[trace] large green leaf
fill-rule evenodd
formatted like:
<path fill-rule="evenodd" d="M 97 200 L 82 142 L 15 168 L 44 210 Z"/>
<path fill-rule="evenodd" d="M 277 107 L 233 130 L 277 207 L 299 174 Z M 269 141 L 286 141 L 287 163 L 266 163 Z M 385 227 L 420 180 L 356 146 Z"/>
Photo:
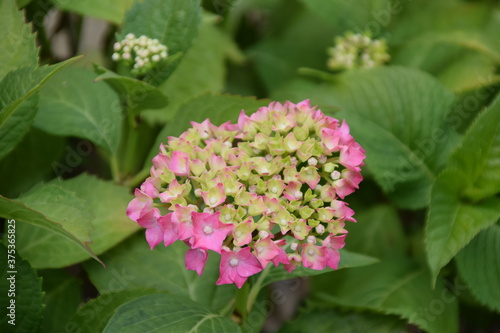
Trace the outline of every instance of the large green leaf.
<path fill-rule="evenodd" d="M 419 68 L 434 75 L 446 86 L 455 92 L 469 91 L 480 87 L 486 83 L 491 84 L 498 82 L 499 77 L 495 75 L 495 64 L 500 61 L 500 53 L 497 46 L 483 32 L 479 33 L 456 31 L 444 33 L 438 33 L 434 31 L 419 36 L 404 44 L 393 56 L 392 63 L 400 65 Z"/>
<path fill-rule="evenodd" d="M 462 144 L 451 157 L 450 164 L 450 168 L 455 168 L 461 170 L 466 176 L 465 182 L 467 187 L 464 194 L 472 200 L 479 200 L 500 193 L 500 98 L 497 98 L 495 102 L 477 117 L 475 121 L 471 126 L 465 136 Z"/>
<path fill-rule="evenodd" d="M 91 300 L 77 310 L 77 311 L 71 318 L 66 325 L 66 327 L 74 328 L 78 328 L 78 332 L 83 333 L 88 333 L 103 332 L 104 329 L 117 308 L 123 304 L 145 295 L 156 293 L 154 290 L 148 289 L 135 289 L 131 290 L 125 290 L 118 292 L 103 294 L 96 298 Z"/>
<path fill-rule="evenodd" d="M 325 333 L 362 333 L 366 332 L 375 333 L 400 333 L 405 332 L 405 325 L 403 321 L 393 316 L 384 316 L 370 313 L 342 312 L 331 309 L 325 310 L 316 309 L 312 310 L 301 311 L 297 318 L 290 322 L 285 324 L 277 333 L 302 333 L 306 332 Z"/>
<path fill-rule="evenodd" d="M 133 33 L 137 36 L 144 35 L 148 37 L 157 39 L 164 45 L 168 47 L 169 58 L 178 54 L 185 54 L 190 47 L 197 35 L 198 31 L 198 27 L 201 21 L 201 11 L 200 0 L 146 0 L 141 3 L 135 3 L 133 7 L 127 12 L 122 30 L 118 37 L 120 41 L 129 33 Z M 164 65 L 156 66 L 154 70 L 150 71 L 143 80 L 156 86 L 162 83 L 171 72 L 178 62 L 169 63 L 165 61 Z"/>
<path fill-rule="evenodd" d="M 341 111 L 334 116 L 346 120 L 354 137 L 365 148 L 367 157 L 366 163 L 377 181 L 383 189 L 400 207 L 413 209 L 422 208 L 428 204 L 430 189 L 436 175 L 440 171 L 457 142 L 457 134 L 443 120 L 450 109 L 454 95 L 432 77 L 418 70 L 400 67 L 381 67 L 370 70 L 349 71 L 340 75 L 319 74 L 323 79 L 323 83 L 315 84 L 300 81 L 291 83 L 287 89 L 282 89 L 275 96 L 288 98 L 292 96 L 301 99 L 313 97 L 312 104 L 328 105 L 340 107 Z"/>
<path fill-rule="evenodd" d="M 0 90 L 2 93 L 0 96 L 0 159 L 9 153 L 22 139 L 28 130 L 34 118 L 37 108 L 37 95 L 34 94 L 46 83 L 46 81 L 60 69 L 72 62 L 75 58 L 54 65 L 34 68 L 32 67 L 23 67 L 9 72 L 0 82 Z"/>
<path fill-rule="evenodd" d="M 482 94 L 478 94 L 481 88 L 486 88 L 499 82 L 500 82 L 500 75 L 495 74 L 495 63 L 488 57 L 477 52 L 469 51 L 461 52 L 461 57 L 452 62 L 435 75 L 448 88 L 457 93 L 465 93 L 470 92 L 474 93 L 475 97 L 479 102 L 488 100 Z"/>
<path fill-rule="evenodd" d="M 20 67 L 26 66 L 32 68 L 38 64 L 38 51 L 35 45 L 35 35 L 31 33 L 31 27 L 24 23 L 24 14 L 16 9 L 16 0 L 4 0 L 0 2 L 0 59 L 3 59 L 0 63 L 0 80 L 10 71 Z"/>
<path fill-rule="evenodd" d="M 97 77 L 91 70 L 75 66 L 71 66 L 55 75 L 44 87 L 40 92 L 39 111 L 35 118 L 35 126 L 54 135 L 73 136 L 87 139 L 114 154 L 118 148 L 122 126 L 121 122 L 122 117 L 120 100 L 113 90 L 102 82 L 96 83 L 92 81 Z"/>
<path fill-rule="evenodd" d="M 99 260 L 87 246 L 90 241 L 89 234 L 92 227 L 90 223 L 91 218 L 86 203 L 71 192 L 67 191 L 56 185 L 52 184 L 39 186 L 26 195 L 15 200 L 13 200 L 0 196 L 0 216 L 9 219 L 14 219 L 19 222 L 17 229 L 18 233 L 24 223 L 29 224 L 32 228 L 38 227 L 43 228 L 72 242 L 78 247 L 86 251 L 97 260 Z M 50 257 L 41 259 L 36 263 L 42 266 L 50 265 Z M 22 237 L 16 239 L 17 248 L 22 254 L 23 250 L 21 247 Z M 43 242 L 43 240 L 37 239 L 36 242 Z"/>
<path fill-rule="evenodd" d="M 151 251 L 146 241 L 143 232 L 127 240 L 102 256 L 103 260 L 106 264 L 107 269 L 88 261 L 84 266 L 92 282 L 101 293 L 125 289 L 148 287 L 189 298 L 199 303 L 214 309 L 222 307 L 231 298 L 236 287 L 232 285 L 215 286 L 215 283 L 219 276 L 219 267 L 220 255 L 211 252 L 202 277 L 198 276 L 196 272 L 186 270 L 184 256 L 188 248 L 184 243 L 177 242 L 168 247 L 159 246 Z M 122 278 L 116 278 L 118 273 Z"/>
<path fill-rule="evenodd" d="M 431 270 L 433 282 L 441 268 L 445 265 L 482 230 L 495 223 L 500 217 L 500 199 L 494 197 L 475 203 L 463 199 L 461 195 L 467 182 L 467 175 L 454 170 L 446 170 L 437 178 L 432 190 L 431 199 L 425 233 L 427 259 Z"/>
<path fill-rule="evenodd" d="M 327 57 L 327 48 L 333 46 L 335 31 L 328 22 L 308 10 L 301 9 L 293 19 L 286 20 L 287 28 L 280 33 L 271 35 L 263 39 L 249 50 L 248 54 L 255 64 L 256 69 L 265 87 L 269 92 L 273 90 L 297 76 L 297 68 L 306 66 L 316 68 L 326 69 Z M 316 38 L 310 38 L 313 34 Z M 296 50 L 304 50 L 300 52 Z"/>
<path fill-rule="evenodd" d="M 121 333 L 130 333 L 137 332 L 139 333 L 160 331 L 169 332 L 212 333 L 237 333 L 241 331 L 234 321 L 211 311 L 203 306 L 186 298 L 172 295 L 158 294 L 142 297 L 124 304 L 118 308 L 103 332 L 108 333 L 120 332 Z"/>
<path fill-rule="evenodd" d="M 274 267 L 273 265 L 263 281 L 262 286 L 265 286 L 273 282 L 308 276 L 315 276 L 336 271 L 328 267 L 322 270 L 315 270 L 300 266 L 290 273 L 288 273 L 282 266 Z M 361 254 L 350 252 L 346 250 L 340 250 L 340 260 L 338 269 L 349 268 L 371 265 L 377 263 L 379 260 L 375 258 Z"/>
<path fill-rule="evenodd" d="M 132 198 L 127 188 L 116 185 L 111 182 L 101 180 L 93 176 L 83 174 L 75 178 L 63 181 L 57 181 L 53 183 L 86 202 L 86 208 L 92 216 L 90 238 L 92 242 L 88 247 L 97 255 L 101 254 L 127 237 L 137 230 L 139 226 L 128 218 L 125 213 L 128 204 Z M 20 225 L 18 232 L 19 237 L 17 246 L 20 252 L 36 266 L 46 268 L 64 267 L 88 259 L 90 255 L 82 251 L 71 242 L 42 228 L 26 225 Z"/>
<path fill-rule="evenodd" d="M 224 87 L 226 68 L 225 60 L 228 52 L 235 52 L 236 47 L 226 34 L 209 22 L 204 22 L 200 27 L 198 38 L 194 41 L 193 45 L 188 51 L 179 66 L 173 73 L 170 78 L 158 87 L 164 94 L 168 96 L 170 103 L 160 110 L 150 110 L 143 112 L 144 119 L 154 122 L 164 123 L 174 118 L 179 108 L 182 104 L 190 99 L 207 92 L 220 93 Z"/>
<path fill-rule="evenodd" d="M 469 289 L 481 303 L 486 305 L 491 309 L 500 312 L 500 255 L 500 225 L 494 225 L 482 231 L 463 249 L 457 254 L 456 259 L 458 269 L 460 274 L 466 282 Z"/>
<path fill-rule="evenodd" d="M 435 1 L 431 0 L 423 0 L 418 2 L 406 1 L 404 2 L 400 1 L 395 8 L 399 11 L 398 15 L 392 15 L 389 28 L 391 33 L 390 42 L 397 45 L 405 43 L 415 37 L 425 33 L 432 33 L 435 35 L 440 35 L 446 33 L 462 33 L 459 31 L 477 31 L 485 35 L 487 23 L 491 20 L 495 20 L 495 14 L 494 3 L 482 2 L 477 2 L 471 3 L 466 1 L 448 0 Z M 496 31 L 494 29 L 491 38 L 495 38 Z"/>
<path fill-rule="evenodd" d="M 0 274 L 0 305 L 2 309 L 2 316 L 0 319 L 0 329 L 2 332 L 23 333 L 37 332 L 41 318 L 43 309 L 43 301 L 42 282 L 35 271 L 27 261 L 21 259 L 13 250 L 12 244 L 7 241 L 6 246 L 0 242 L 0 267 L 2 267 Z M 14 262 L 10 261 L 14 258 Z"/>
<path fill-rule="evenodd" d="M 464 51 L 463 49 L 473 50 L 491 58 L 495 63 L 500 61 L 498 45 L 482 32 L 464 31 L 453 31 L 441 33 L 425 33 L 420 35 L 406 43 L 398 52 L 393 60 L 394 63 L 418 67 L 427 70 L 433 71 L 438 70 L 436 61 L 431 59 L 434 56 L 439 58 L 440 53 L 449 56 L 452 51 Z M 451 48 L 455 45 L 455 49 Z"/>
<path fill-rule="evenodd" d="M 150 169 L 150 162 L 153 157 L 158 154 L 160 144 L 166 142 L 168 136 L 178 136 L 184 131 L 188 129 L 191 121 L 197 122 L 201 122 L 208 118 L 214 124 L 219 125 L 227 121 L 235 122 L 243 108 L 248 115 L 254 112 L 260 107 L 270 103 L 266 100 L 257 100 L 252 97 L 244 97 L 228 95 L 221 95 L 205 94 L 191 100 L 180 107 L 176 119 L 165 126 L 159 134 L 155 143 L 152 148 L 146 161 L 145 168 Z"/>
<path fill-rule="evenodd" d="M 125 13 L 133 4 L 134 0 L 109 0 L 105 1 L 95 0 L 87 0 L 83 1 L 79 0 L 54 0 L 54 3 L 60 8 L 68 11 L 72 11 L 83 15 L 90 16 L 110 21 L 117 24 L 122 23 Z M 136 0 L 135 2 L 139 2 L 142 0 Z"/>
<path fill-rule="evenodd" d="M 64 332 L 67 327 L 66 324 L 68 319 L 73 315 L 81 301 L 82 295 L 82 281 L 70 275 L 66 272 L 62 270 L 44 270 L 39 272 L 43 279 L 43 289 L 45 292 L 44 302 L 45 306 L 44 310 L 43 319 L 40 326 L 40 332 Z"/>
<path fill-rule="evenodd" d="M 138 80 L 131 77 L 121 76 L 101 66 L 95 65 L 94 69 L 100 75 L 94 80 L 95 82 L 104 81 L 126 102 L 129 109 L 137 112 L 146 109 L 151 109 L 164 108 L 168 103 L 168 98 L 157 88 L 143 81 Z"/>
<path fill-rule="evenodd" d="M 0 163 L 0 193 L 7 197 L 17 197 L 22 193 L 27 191 L 35 184 L 53 175 L 53 166 L 60 158 L 63 153 L 65 140 L 63 138 L 50 135 L 35 128 L 31 128 L 23 139 Z M 37 163 L 26 163 L 27 156 Z"/>
<path fill-rule="evenodd" d="M 359 210 L 355 216 L 358 223 L 351 223 L 345 227 L 349 232 L 346 241 L 346 250 L 352 251 L 379 258 L 395 253 L 404 253 L 407 248 L 407 240 L 402 227 L 402 224 L 395 209 L 389 206 L 384 205 L 380 205 L 364 210 Z"/>
<path fill-rule="evenodd" d="M 60 220 L 63 224 L 64 228 L 70 231 L 79 239 L 86 241 L 90 241 L 90 232 L 92 229 L 90 222 L 94 218 L 88 210 L 88 206 L 86 202 L 77 196 L 74 193 L 54 184 L 44 184 L 36 187 L 26 194 L 20 197 L 16 200 L 30 208 L 44 213 L 47 216 L 55 220 Z"/>
<path fill-rule="evenodd" d="M 301 0 L 305 5 L 336 27 L 340 26 L 344 29 L 348 29 L 363 32 L 370 29 L 379 28 L 373 33 L 380 33 L 381 25 L 386 26 L 385 20 L 390 20 L 392 6 L 390 2 L 386 0 L 360 0 L 355 2 L 346 0 Z M 389 18 L 384 18 L 389 14 Z"/>
<path fill-rule="evenodd" d="M 408 258 L 396 255 L 391 258 L 387 257 L 381 263 L 365 267 L 345 270 L 320 276 L 313 279 L 313 288 L 315 297 L 329 303 L 359 310 L 369 310 L 387 314 L 397 315 L 424 330 L 431 333 L 454 333 L 458 331 L 457 297 L 439 279 L 435 289 L 431 289 L 429 282 L 430 277 L 427 271 L 417 266 Z"/>

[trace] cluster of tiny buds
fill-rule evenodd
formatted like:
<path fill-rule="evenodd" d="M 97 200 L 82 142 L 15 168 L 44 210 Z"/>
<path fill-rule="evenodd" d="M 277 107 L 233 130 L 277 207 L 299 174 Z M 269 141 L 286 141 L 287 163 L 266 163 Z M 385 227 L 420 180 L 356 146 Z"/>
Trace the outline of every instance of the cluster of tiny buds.
<path fill-rule="evenodd" d="M 390 60 L 390 56 L 387 52 L 387 45 L 385 40 L 381 39 L 373 39 L 365 34 L 354 34 L 349 32 L 343 37 L 337 37 L 335 40 L 335 46 L 327 50 L 330 56 L 327 65 L 330 70 L 339 70 L 359 68 L 371 68 L 380 66 Z"/>
<path fill-rule="evenodd" d="M 114 52 L 112 56 L 112 60 L 117 61 L 121 61 L 131 66 L 132 68 L 132 73 L 138 75 L 143 75 L 146 73 L 162 60 L 168 58 L 168 51 L 167 46 L 163 45 L 156 39 L 152 39 L 143 35 L 137 38 L 133 33 L 128 33 L 122 41 L 116 42 L 113 47 L 114 48 Z"/>

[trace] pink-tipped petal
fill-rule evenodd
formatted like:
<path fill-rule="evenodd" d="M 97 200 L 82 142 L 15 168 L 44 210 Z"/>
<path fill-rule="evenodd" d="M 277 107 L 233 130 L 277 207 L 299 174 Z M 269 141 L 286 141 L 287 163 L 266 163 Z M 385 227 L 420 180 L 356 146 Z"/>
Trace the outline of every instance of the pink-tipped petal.
<path fill-rule="evenodd" d="M 172 154 L 170 163 L 169 164 L 169 168 L 175 175 L 180 176 L 188 176 L 190 172 L 189 165 L 189 156 L 187 153 L 179 151 L 174 151 Z"/>
<path fill-rule="evenodd" d="M 208 256 L 208 252 L 202 249 L 190 249 L 186 252 L 185 259 L 185 264 L 187 269 L 189 270 L 193 270 L 197 272 L 199 276 L 202 276 L 203 272 Z"/>

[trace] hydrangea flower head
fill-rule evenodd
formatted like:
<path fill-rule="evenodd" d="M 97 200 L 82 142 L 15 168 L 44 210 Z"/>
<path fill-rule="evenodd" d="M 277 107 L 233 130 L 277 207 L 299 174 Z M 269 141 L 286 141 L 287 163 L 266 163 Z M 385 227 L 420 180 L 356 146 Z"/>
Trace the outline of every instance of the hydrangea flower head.
<path fill-rule="evenodd" d="M 240 288 L 248 277 L 261 271 L 268 265 L 283 265 L 289 272 L 302 265 L 319 271 L 327 267 L 337 269 L 340 258 L 339 249 L 343 247 L 346 234 L 345 221 L 355 222 L 352 211 L 342 199 L 356 190 L 362 179 L 360 172 L 366 153 L 350 134 L 347 122 L 328 117 L 306 100 L 296 104 L 289 102 L 282 104 L 274 102 L 249 116 L 242 111 L 235 125 L 229 122 L 217 126 L 206 120 L 201 123 L 192 122 L 192 127 L 178 137 L 169 137 L 167 143 L 161 145 L 159 154 L 154 158 L 150 176 L 135 192 L 135 197 L 128 206 L 127 215 L 146 229 L 146 237 L 151 249 L 163 242 L 166 247 L 179 239 L 190 247 L 186 254 L 186 267 L 201 275 L 210 250 L 221 254 L 219 285 L 234 283 Z"/>
<path fill-rule="evenodd" d="M 114 52 L 111 58 L 115 61 L 120 61 L 131 67 L 132 67 L 132 73 L 136 75 L 144 75 L 158 63 L 164 59 L 166 59 L 168 55 L 168 51 L 167 46 L 163 45 L 156 39 L 152 39 L 143 35 L 137 38 L 133 33 L 128 33 L 122 41 L 116 42 L 114 45 Z"/>
<path fill-rule="evenodd" d="M 335 38 L 335 46 L 328 49 L 328 53 L 330 57 L 327 64 L 328 68 L 332 70 L 340 70 L 360 68 L 371 68 L 380 66 L 389 61 L 390 57 L 387 51 L 387 45 L 385 39 L 371 39 L 368 35 L 356 34 L 349 32 L 344 36 Z"/>

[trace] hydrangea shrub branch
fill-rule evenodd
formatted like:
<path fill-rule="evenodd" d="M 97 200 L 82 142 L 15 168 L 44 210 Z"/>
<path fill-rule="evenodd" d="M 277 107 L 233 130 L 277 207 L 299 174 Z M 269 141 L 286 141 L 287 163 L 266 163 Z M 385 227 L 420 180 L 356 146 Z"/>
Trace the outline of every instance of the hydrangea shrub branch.
<path fill-rule="evenodd" d="M 190 247 L 185 256 L 186 268 L 202 274 L 210 251 L 220 254 L 220 276 L 216 284 L 235 284 L 240 289 L 249 277 L 260 272 L 269 265 L 282 266 L 290 272 L 300 265 L 316 270 L 322 270 L 326 267 L 337 269 L 340 258 L 339 249 L 343 247 L 347 232 L 344 227 L 346 221 L 355 222 L 354 213 L 343 199 L 356 190 L 362 179 L 360 169 L 365 158 L 365 150 L 350 136 L 348 124 L 327 116 L 306 100 L 296 104 L 274 102 L 248 116 L 242 111 L 236 123 L 227 122 L 219 126 L 212 124 L 208 119 L 201 123 L 192 122 L 192 127 L 178 137 L 169 137 L 167 143 L 160 146 L 159 154 L 153 158 L 150 175 L 135 192 L 135 197 L 128 206 L 127 215 L 145 229 L 146 239 L 151 249 L 161 243 L 168 246 L 177 241 L 182 241 Z"/>

